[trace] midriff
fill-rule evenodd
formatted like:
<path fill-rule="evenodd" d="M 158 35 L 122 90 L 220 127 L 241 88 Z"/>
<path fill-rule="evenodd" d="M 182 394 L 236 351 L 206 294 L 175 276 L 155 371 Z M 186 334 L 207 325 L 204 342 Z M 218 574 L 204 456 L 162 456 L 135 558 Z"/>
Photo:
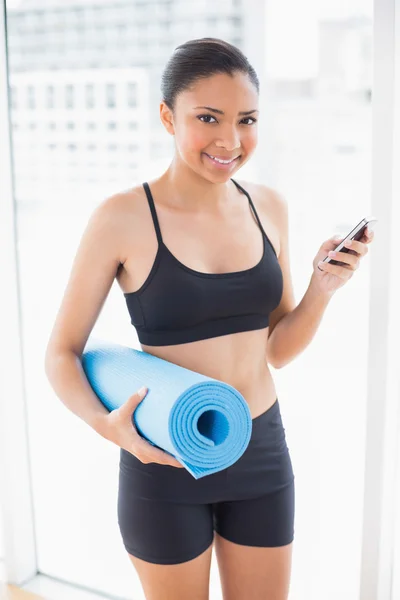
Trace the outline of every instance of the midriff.
<path fill-rule="evenodd" d="M 277 395 L 274 382 L 266 359 L 266 349 L 268 334 L 268 328 L 242 332 L 193 342 L 169 346 L 153 346 L 141 345 L 142 350 L 160 358 L 231 385 L 241 393 L 248 404 L 252 417 L 255 418 L 264 412 L 275 402 Z"/>

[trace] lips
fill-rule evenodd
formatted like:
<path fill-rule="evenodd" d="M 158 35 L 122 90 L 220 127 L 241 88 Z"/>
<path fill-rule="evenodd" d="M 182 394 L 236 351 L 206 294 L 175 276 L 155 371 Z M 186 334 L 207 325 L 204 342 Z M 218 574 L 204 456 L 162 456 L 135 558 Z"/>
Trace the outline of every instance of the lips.
<path fill-rule="evenodd" d="M 206 153 L 203 153 L 206 158 L 208 163 L 213 167 L 213 169 L 226 172 L 231 171 L 235 169 L 240 157 L 236 157 L 229 162 L 227 163 L 223 163 L 216 160 Z"/>
<path fill-rule="evenodd" d="M 213 158 L 225 161 L 232 161 L 240 157 L 240 154 L 239 156 L 229 157 L 225 157 L 217 155 L 211 155 L 207 153 L 205 153 L 208 157 L 213 159 Z"/>

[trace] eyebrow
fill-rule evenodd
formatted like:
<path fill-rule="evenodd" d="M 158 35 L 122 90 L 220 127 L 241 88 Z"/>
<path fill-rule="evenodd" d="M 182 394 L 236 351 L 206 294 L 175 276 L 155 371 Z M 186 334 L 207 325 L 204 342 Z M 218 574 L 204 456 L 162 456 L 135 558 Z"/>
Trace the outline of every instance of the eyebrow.
<path fill-rule="evenodd" d="M 194 107 L 194 109 L 198 109 L 201 108 L 206 109 L 213 112 L 223 115 L 225 114 L 222 110 L 214 108 L 207 106 L 196 106 L 198 107 Z M 255 112 L 260 112 L 256 109 L 252 109 L 254 110 L 246 111 L 242 111 L 237 114 L 239 115 L 249 115 Z"/>

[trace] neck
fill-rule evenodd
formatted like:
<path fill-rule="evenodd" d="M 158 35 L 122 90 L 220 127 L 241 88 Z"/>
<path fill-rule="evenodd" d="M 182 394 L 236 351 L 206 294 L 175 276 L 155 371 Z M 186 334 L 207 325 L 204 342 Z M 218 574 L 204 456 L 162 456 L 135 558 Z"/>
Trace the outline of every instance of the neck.
<path fill-rule="evenodd" d="M 236 188 L 235 184 L 230 180 L 219 182 L 211 182 L 187 167 L 182 161 L 177 161 L 175 157 L 165 173 L 160 178 L 166 186 L 174 192 L 171 195 L 171 200 L 173 197 L 174 206 L 178 208 L 184 208 L 194 212 L 203 211 L 214 212 L 219 209 L 226 207 L 228 203 L 232 205 L 232 198 L 231 193 L 233 188 Z"/>

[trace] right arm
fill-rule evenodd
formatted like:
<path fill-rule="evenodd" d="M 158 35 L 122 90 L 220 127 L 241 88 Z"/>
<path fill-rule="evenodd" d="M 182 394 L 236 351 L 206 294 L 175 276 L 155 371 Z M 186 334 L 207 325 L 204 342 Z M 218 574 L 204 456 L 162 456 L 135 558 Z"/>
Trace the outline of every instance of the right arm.
<path fill-rule="evenodd" d="M 45 356 L 45 369 L 46 375 L 56 394 L 65 405 L 70 410 L 101 434 L 104 417 L 110 413 L 93 391 L 85 375 L 81 362 L 81 357 L 91 331 L 102 309 L 115 277 L 119 266 L 126 259 L 121 254 L 121 226 L 123 214 L 123 209 L 119 196 L 115 195 L 103 201 L 92 213 L 86 226 L 74 259 L 69 279 L 47 346 Z"/>
<path fill-rule="evenodd" d="M 68 409 L 83 420 L 103 437 L 132 453 L 143 463 L 154 462 L 180 468 L 184 468 L 174 457 L 158 448 L 154 447 L 138 434 L 132 423 L 132 414 L 144 396 L 132 390 L 132 394 L 121 407 L 110 412 L 102 403 L 92 389 L 82 366 L 81 357 L 92 329 L 102 309 L 119 267 L 127 259 L 122 254 L 124 226 L 127 222 L 123 204 L 123 199 L 116 195 L 107 199 L 94 210 L 83 233 L 72 267 L 69 279 L 47 346 L 45 356 L 45 372 L 52 387 L 58 397 Z"/>

